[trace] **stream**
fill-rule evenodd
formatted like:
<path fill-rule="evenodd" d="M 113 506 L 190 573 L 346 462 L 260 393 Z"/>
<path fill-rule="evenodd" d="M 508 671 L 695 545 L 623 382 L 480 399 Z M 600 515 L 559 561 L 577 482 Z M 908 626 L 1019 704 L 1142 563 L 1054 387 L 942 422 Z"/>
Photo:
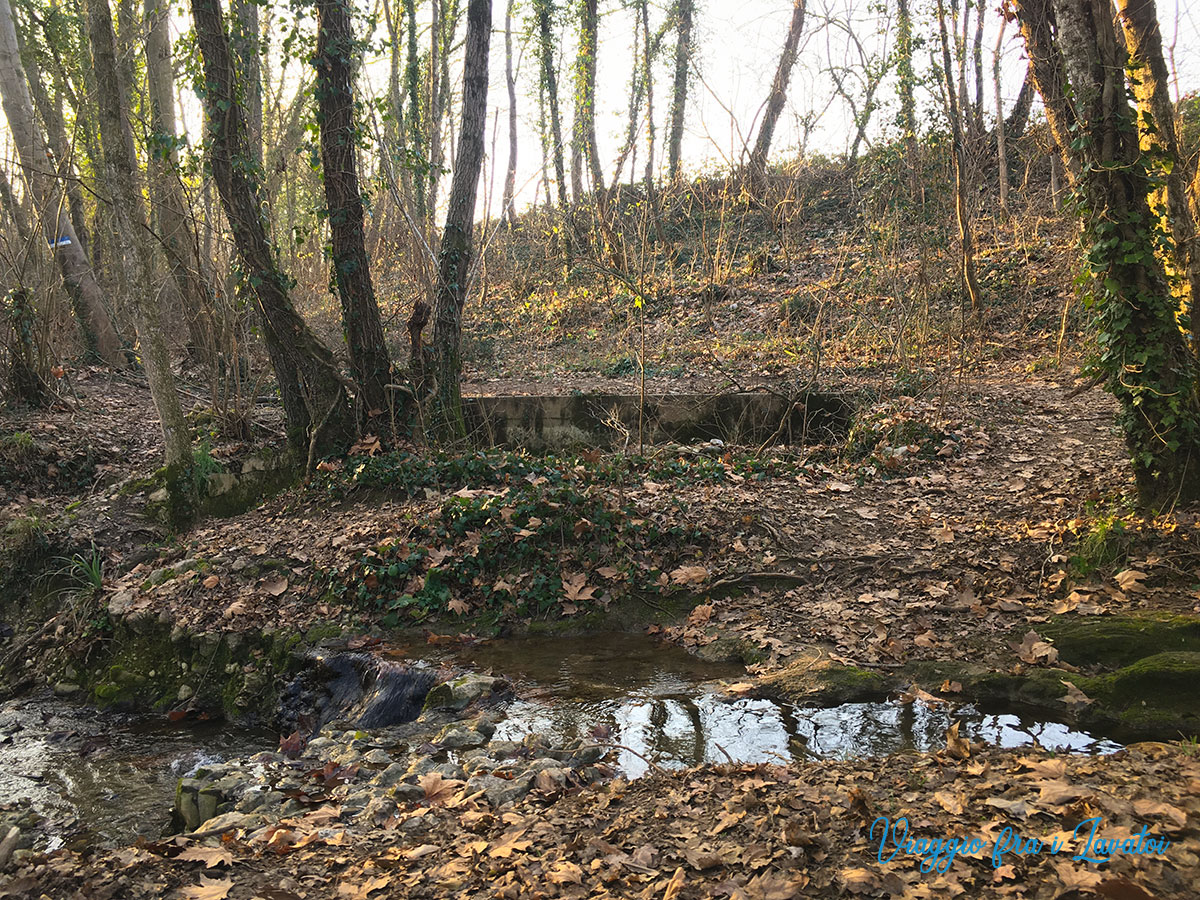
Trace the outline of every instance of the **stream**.
<path fill-rule="evenodd" d="M 1040 746 L 1072 753 L 1097 754 L 1115 752 L 1121 745 L 1056 723 L 1005 711 L 982 711 L 970 706 L 950 708 L 882 701 L 812 709 L 723 693 L 722 686 L 745 678 L 741 665 L 703 661 L 676 647 L 640 635 L 604 634 L 580 638 L 530 638 L 484 642 L 472 646 L 415 644 L 387 646 L 382 655 L 411 665 L 465 668 L 507 676 L 516 687 L 516 697 L 500 709 L 495 740 L 517 740 L 534 732 L 559 745 L 575 737 L 622 745 L 614 761 L 627 777 L 639 777 L 653 764 L 666 768 L 725 762 L 774 762 L 935 750 L 944 746 L 946 728 L 960 719 L 963 737 L 1004 747 Z M 0 703 L 0 820 L 38 834 L 37 847 L 85 844 L 121 845 L 139 837 L 158 838 L 167 831 L 177 781 L 201 765 L 250 755 L 277 746 L 275 733 L 217 722 L 167 723 L 164 718 L 105 712 L 73 704 L 46 694 Z"/>

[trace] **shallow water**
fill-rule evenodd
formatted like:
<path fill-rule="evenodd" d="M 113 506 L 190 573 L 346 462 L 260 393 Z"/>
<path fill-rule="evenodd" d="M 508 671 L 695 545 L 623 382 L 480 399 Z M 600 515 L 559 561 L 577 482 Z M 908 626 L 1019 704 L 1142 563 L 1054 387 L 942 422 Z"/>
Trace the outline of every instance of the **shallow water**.
<path fill-rule="evenodd" d="M 948 727 L 960 719 L 962 736 L 1002 747 L 1041 746 L 1075 753 L 1114 753 L 1121 746 L 1060 724 L 1010 712 L 984 713 L 970 706 L 931 708 L 920 703 L 907 704 L 891 701 L 851 703 L 831 708 L 807 708 L 722 693 L 720 681 L 744 680 L 744 670 L 738 665 L 704 662 L 677 648 L 640 635 L 609 634 L 580 638 L 538 638 L 489 642 L 453 651 L 458 661 L 516 679 L 519 698 L 508 705 L 495 737 L 512 741 L 534 732 L 556 741 L 589 736 L 598 725 L 607 740 L 629 748 L 619 751 L 618 765 L 630 778 L 648 770 L 647 759 L 665 768 L 684 767 L 705 762 L 756 762 L 879 755 L 943 748 Z"/>
<path fill-rule="evenodd" d="M 262 730 L 236 728 L 220 722 L 170 723 L 162 717 L 132 716 L 90 709 L 47 696 L 4 702 L 0 708 L 0 816 L 11 820 L 19 810 L 29 809 L 41 816 L 38 845 L 52 848 L 63 843 L 85 845 L 120 845 L 141 837 L 160 838 L 168 828 L 177 779 L 205 763 L 247 755 L 276 746 L 276 735 Z"/>
<path fill-rule="evenodd" d="M 823 710 L 725 694 L 722 685 L 746 678 L 740 665 L 702 661 L 680 649 L 641 635 L 612 634 L 578 638 L 533 638 L 490 641 L 471 646 L 425 645 L 389 647 L 386 655 L 427 666 L 467 667 L 513 679 L 519 697 L 501 708 L 496 739 L 516 740 L 534 732 L 557 742 L 579 737 L 622 745 L 615 762 L 629 778 L 646 773 L 649 760 L 667 769 L 707 762 L 756 762 L 875 755 L 942 748 L 948 726 L 961 719 L 963 736 L 1005 747 L 1038 745 L 1080 753 L 1112 753 L 1120 746 L 1059 724 L 1008 713 L 984 713 L 967 706 L 953 710 L 892 702 L 853 703 Z M 278 746 L 275 733 L 210 722 L 171 725 L 161 717 L 131 716 L 76 706 L 48 695 L 0 704 L 0 821 L 15 821 L 23 808 L 43 816 L 37 846 L 124 844 L 140 837 L 159 838 L 168 828 L 177 779 L 206 762 L 242 757 Z"/>

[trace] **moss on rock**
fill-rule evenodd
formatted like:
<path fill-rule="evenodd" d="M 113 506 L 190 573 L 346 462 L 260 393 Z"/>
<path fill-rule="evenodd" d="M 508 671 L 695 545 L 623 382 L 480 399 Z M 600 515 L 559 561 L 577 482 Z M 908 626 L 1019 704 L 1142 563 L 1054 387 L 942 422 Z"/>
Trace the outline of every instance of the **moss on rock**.
<path fill-rule="evenodd" d="M 1146 616 L 1059 617 L 1039 629 L 1041 636 L 1052 641 L 1062 661 L 1078 666 L 1096 666 L 1106 669 L 1125 667 L 1145 657 L 1168 651 L 1200 652 L 1200 618 L 1189 616 Z"/>

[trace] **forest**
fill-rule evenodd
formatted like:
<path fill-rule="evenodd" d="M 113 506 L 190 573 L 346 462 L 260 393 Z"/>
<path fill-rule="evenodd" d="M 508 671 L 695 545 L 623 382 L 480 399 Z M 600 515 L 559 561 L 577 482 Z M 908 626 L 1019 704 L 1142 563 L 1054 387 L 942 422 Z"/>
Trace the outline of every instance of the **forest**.
<path fill-rule="evenodd" d="M 788 900 L 792 898 L 1200 898 L 1200 316 L 1200 18 L 1178 0 L 556 0 L 0 0 L 0 463 L 0 897 L 280 900 L 479 897 Z"/>

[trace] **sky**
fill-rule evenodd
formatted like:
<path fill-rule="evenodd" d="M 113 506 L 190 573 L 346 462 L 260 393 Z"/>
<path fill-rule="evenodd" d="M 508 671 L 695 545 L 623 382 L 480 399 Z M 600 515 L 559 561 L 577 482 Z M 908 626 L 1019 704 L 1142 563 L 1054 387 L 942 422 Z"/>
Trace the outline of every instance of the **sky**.
<path fill-rule="evenodd" d="M 791 16 L 791 0 L 697 0 L 694 64 L 690 84 L 683 154 L 686 172 L 726 169 L 741 157 L 756 128 Z M 861 58 L 847 32 L 854 33 L 869 58 L 891 49 L 895 22 L 871 0 L 808 0 L 804 38 L 773 147 L 777 156 L 793 154 L 802 147 L 808 153 L 840 154 L 847 150 L 854 131 L 847 104 L 835 95 L 831 66 L 843 71 Z M 601 0 L 600 41 L 597 70 L 597 132 L 601 159 L 610 178 L 626 129 L 629 84 L 633 67 L 633 12 L 622 9 L 618 0 Z M 517 181 L 520 207 L 532 201 L 540 177 L 541 150 L 537 132 L 536 65 L 532 45 L 515 34 L 520 130 Z M 1200 87 L 1200 4 L 1172 2 L 1159 5 L 1164 41 L 1183 91 Z M 504 81 L 504 0 L 496 0 L 494 12 L 489 107 L 488 157 L 495 137 L 495 178 L 485 168 L 483 188 L 501 189 L 507 156 L 507 94 Z M 670 97 L 673 36 L 669 34 L 656 72 L 655 103 L 658 154 L 665 167 L 665 136 Z M 1009 106 L 1019 91 L 1026 65 L 1017 28 L 1009 24 L 1002 47 L 1002 97 Z M 994 115 L 991 65 L 1001 21 L 996 3 L 985 8 L 985 108 Z M 917 68 L 927 70 L 937 34 L 928 0 L 915 0 L 916 34 L 928 42 L 917 54 Z M 878 90 L 884 105 L 874 115 L 868 139 L 875 140 L 895 121 L 894 83 L 889 80 Z M 363 71 L 364 90 L 380 95 L 386 87 L 387 68 L 382 59 L 369 60 Z M 919 115 L 924 122 L 937 115 L 933 93 L 924 92 L 918 97 Z M 560 47 L 564 70 L 574 58 L 574 41 L 564 27 Z M 570 129 L 570 86 L 564 75 L 564 132 Z M 652 7 L 651 30 L 666 17 L 667 3 Z M 644 167 L 645 132 L 641 131 L 638 168 Z M 520 28 L 524 19 L 516 15 L 513 28 Z M 849 73 L 846 84 L 853 84 L 856 74 Z"/>

